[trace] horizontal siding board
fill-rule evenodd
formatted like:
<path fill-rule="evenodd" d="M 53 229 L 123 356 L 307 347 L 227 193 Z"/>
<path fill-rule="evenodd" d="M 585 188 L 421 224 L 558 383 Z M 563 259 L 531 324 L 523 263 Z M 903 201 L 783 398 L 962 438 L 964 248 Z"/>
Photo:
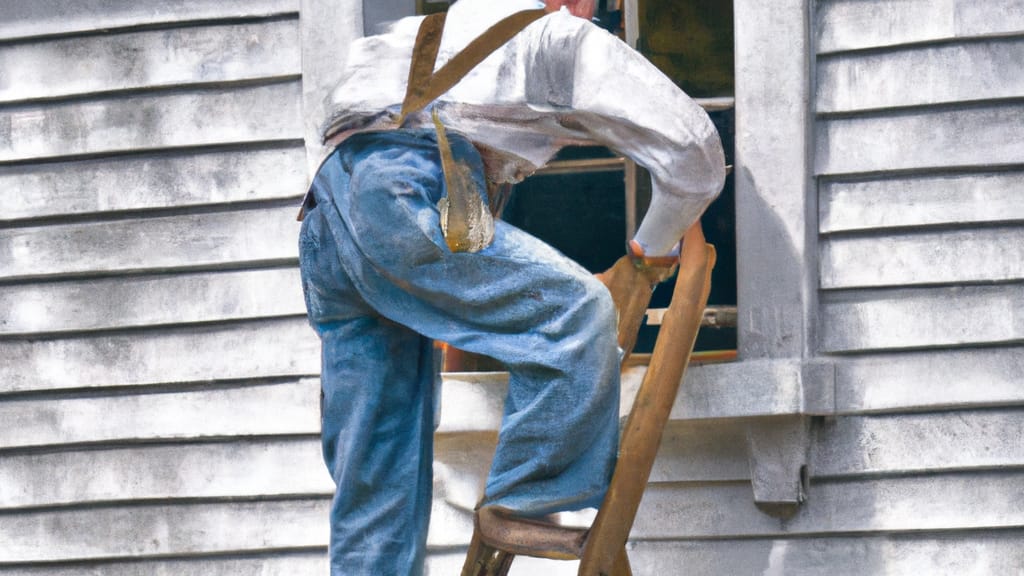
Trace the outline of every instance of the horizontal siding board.
<path fill-rule="evenodd" d="M 954 37 L 956 33 L 955 10 L 956 0 L 915 0 L 889 1 L 823 0 L 815 3 L 815 19 L 816 48 L 819 53 L 884 46 Z"/>
<path fill-rule="evenodd" d="M 493 457 L 498 435 L 493 433 L 456 434 L 435 434 L 433 469 L 434 499 L 443 501 L 445 506 L 457 510 L 472 511 L 480 500 Z M 432 519 L 432 525 L 443 530 L 445 526 L 436 519 Z"/>
<path fill-rule="evenodd" d="M 910 290 L 869 292 L 826 298 L 828 294 L 823 295 L 820 319 L 821 350 L 825 352 L 840 352 L 946 346 L 1012 343 L 1024 340 L 1024 285 L 937 288 L 923 288 Z"/>
<path fill-rule="evenodd" d="M 892 535 L 857 537 L 659 542 L 633 542 L 628 547 L 633 573 L 637 576 L 660 576 L 676 574 L 682 565 L 691 574 L 750 576 L 818 576 L 842 566 L 842 576 L 876 576 L 881 573 L 891 576 L 989 576 L 997 574 L 1013 575 L 1024 562 L 1024 547 L 1019 546 L 1024 532 L 1008 531 L 988 534 L 966 532 L 938 535 Z M 326 550 L 242 558 L 200 558 L 185 560 L 122 561 L 89 565 L 0 568 L 2 576 L 80 576 L 87 571 L 105 576 L 235 576 L 241 574 L 258 574 L 262 576 L 319 576 L 329 571 Z M 575 576 L 579 562 L 556 561 L 519 556 L 513 563 L 509 576 Z M 427 555 L 427 575 L 459 574 L 465 557 L 464 551 L 436 551 Z"/>
<path fill-rule="evenodd" d="M 0 286 L 0 336 L 45 333 L 247 319 L 306 314 L 297 267 L 250 271 L 195 273 L 61 282 L 45 284 Z"/>
<path fill-rule="evenodd" d="M 11 0 L 4 3 L 4 17 L 0 19 L 0 39 L 7 40 L 40 36 L 81 33 L 113 28 L 174 24 L 180 21 L 226 19 L 271 15 L 298 12 L 299 0 L 248 0 L 244 2 L 225 2 L 217 0 L 78 0 L 71 2 L 64 0 L 34 0 L 30 2 Z"/>
<path fill-rule="evenodd" d="M 145 504 L 5 513 L 0 524 L 0 541 L 6 544 L 0 552 L 0 569 L 5 563 L 62 562 L 78 560 L 123 558 L 137 561 L 141 557 L 256 553 L 271 549 L 302 549 L 327 547 L 330 496 L 315 498 L 258 501 Z M 431 512 L 431 528 L 427 543 L 431 548 L 467 545 L 472 531 L 472 511 L 452 508 L 436 497 Z M 97 525 L 111 528 L 97 531 Z"/>
<path fill-rule="evenodd" d="M 165 153 L 105 159 L 9 166 L 0 171 L 0 190 L 19 190 L 19 194 L 7 194 L 4 198 L 4 211 L 0 215 L 0 222 L 25 219 L 150 209 L 174 208 L 301 197 L 306 185 L 305 154 L 301 145 L 280 148 Z"/>
<path fill-rule="evenodd" d="M 287 260 L 298 261 L 297 239 L 300 225 L 295 219 L 295 207 L 282 207 L 102 222 L 0 229 L 0 255 L 8 263 L 0 272 L 0 279 L 18 279 L 178 268 L 204 267 Z"/>
<path fill-rule="evenodd" d="M 0 393 L 23 392 L 80 388 L 96 388 L 220 380 L 238 380 L 313 375 L 320 371 L 319 340 L 305 318 L 294 317 L 223 325 L 143 331 L 129 334 L 80 336 L 71 338 L 0 340 Z"/>
<path fill-rule="evenodd" d="M 850 237 L 831 237 L 823 239 L 820 245 L 820 282 L 822 288 L 829 289 L 931 284 L 997 282 L 1024 279 L 1024 227 L 995 227 L 980 229 L 962 228 L 954 231 L 909 233 Z"/>
<path fill-rule="evenodd" d="M 319 439 L 302 440 L 272 440 L 160 446 L 144 446 L 107 450 L 7 455 L 0 459 L 0 508 L 6 509 L 135 500 L 155 500 L 181 498 L 215 498 L 320 494 L 327 496 L 333 493 L 334 485 L 322 461 Z"/>
<path fill-rule="evenodd" d="M 826 233 L 898 227 L 916 227 L 940 225 L 1024 221 L 1024 171 L 909 177 L 851 181 L 828 181 L 820 183 L 819 214 L 819 232 Z"/>
<path fill-rule="evenodd" d="M 958 31 L 961 36 L 972 35 L 979 36 L 1018 33 L 1024 32 L 1024 0 L 1000 0 L 981 3 L 970 0 L 956 0 L 956 18 Z"/>
<path fill-rule="evenodd" d="M 228 551 L 243 552 L 327 545 L 329 498 L 255 502 L 175 504 L 93 508 L 8 514 L 0 524 L 0 542 L 6 543 L 0 554 L 0 563 L 33 562 L 167 555 L 202 554 Z"/>
<path fill-rule="evenodd" d="M 201 557 L 186 559 L 169 559 L 104 562 L 91 562 L 87 564 L 4 567 L 0 564 L 0 575 L 9 576 L 103 576 L 232 576 L 247 575 L 270 576 L 321 576 L 330 572 L 326 547 L 325 550 L 296 552 L 273 552 L 242 558 Z"/>
<path fill-rule="evenodd" d="M 852 54 L 819 59 L 816 68 L 816 110 L 820 113 L 850 112 L 874 109 L 1024 97 L 1024 60 L 1020 56 L 1024 51 L 1024 36 L 1012 39 L 994 39 L 986 41 L 923 47 L 876 54 Z"/>
<path fill-rule="evenodd" d="M 706 420 L 698 422 L 686 422 L 670 421 L 666 426 L 651 474 L 651 482 L 707 482 L 749 480 L 750 476 L 745 438 L 745 425 L 739 420 L 718 421 Z M 497 438 L 497 429 L 490 433 L 460 434 L 438 434 L 435 439 L 435 483 L 439 482 L 443 487 L 444 498 L 450 503 L 471 510 L 482 496 L 481 489 L 486 479 Z M 460 405 L 448 402 L 446 408 L 461 409 Z"/>
<path fill-rule="evenodd" d="M 648 487 L 637 515 L 632 534 L 637 540 L 736 537 L 754 537 L 872 532 L 912 532 L 930 530 L 1024 528 L 1024 471 L 836 480 L 812 483 L 807 500 L 794 517 L 788 520 L 777 519 L 760 512 L 754 504 L 749 483 L 721 484 L 653 484 Z"/>
<path fill-rule="evenodd" d="M 1024 468 L 1024 409 L 1002 410 L 965 411 L 877 416 L 849 416 L 835 419 L 822 424 L 816 441 L 812 444 L 811 471 L 815 478 L 829 476 L 883 473 L 904 473 L 950 469 L 993 468 Z"/>
<path fill-rule="evenodd" d="M 844 576 L 921 576 L 970 576 L 1018 575 L 1024 563 L 1024 530 L 991 533 L 959 532 L 948 534 L 883 535 L 816 538 L 657 542 L 636 542 L 629 547 L 630 562 L 635 576 L 652 576 L 677 574 L 680 566 L 686 566 L 686 573 L 699 575 L 766 576 L 820 576 L 824 574 L 836 574 Z"/>
<path fill-rule="evenodd" d="M 658 453 L 650 475 L 650 482 L 705 482 L 743 480 L 750 478 L 745 426 L 737 420 L 727 421 L 704 420 L 700 421 L 669 421 L 664 429 Z"/>
<path fill-rule="evenodd" d="M 298 81 L 289 81 L 266 85 L 184 91 L 52 104 L 29 105 L 0 109 L 0 161 L 18 161 L 53 158 L 71 155 L 93 155 L 174 147 L 232 144 L 302 138 L 301 107 L 301 89 Z"/>
<path fill-rule="evenodd" d="M 60 39 L 0 46 L 0 75 L 8 80 L 0 86 L 0 103 L 25 100 L 57 98 L 99 92 L 201 83 L 225 82 L 294 75 L 300 74 L 300 56 L 298 19 L 231 25 L 206 26 Z"/>
<path fill-rule="evenodd" d="M 818 428 L 809 461 L 811 473 L 815 479 L 849 476 L 885 475 L 1004 468 L 1024 468 L 1024 420 L 1020 409 L 1004 409 L 875 416 L 848 416 L 828 421 Z M 750 480 L 744 420 L 669 421 L 649 481 L 657 483 L 705 483 Z M 447 499 L 471 508 L 478 500 L 494 447 L 494 435 L 463 439 L 441 435 L 436 443 L 438 450 L 435 468 L 443 479 Z M 952 454 L 949 446 L 958 447 Z"/>
<path fill-rule="evenodd" d="M 120 442 L 147 440 L 181 440 L 238 436 L 309 434 L 319 434 L 319 389 L 317 379 L 258 386 L 216 387 L 198 390 L 85 397 L 6 400 L 0 404 L 0 420 L 6 423 L 0 431 L 0 448 L 22 448 L 36 446 L 56 446 L 77 443 Z"/>
<path fill-rule="evenodd" d="M 1024 0 L 995 0 L 984 2 L 973 0 L 901 0 L 897 1 L 825 0 L 816 3 L 815 33 L 818 53 L 823 53 L 916 43 L 1024 32 Z"/>
<path fill-rule="evenodd" d="M 1020 408 L 880 416 L 850 416 L 828 421 L 818 428 L 809 461 L 812 476 L 816 480 L 839 477 L 915 474 L 957 471 L 1024 468 L 1024 420 Z M 649 481 L 657 483 L 711 483 L 750 480 L 744 421 L 737 419 L 720 421 L 669 421 Z M 445 498 L 452 503 L 471 509 L 478 500 L 494 447 L 495 435 L 470 437 L 441 435 L 438 439 L 435 472 L 444 487 Z"/>
<path fill-rule="evenodd" d="M 836 534 L 845 538 L 851 533 L 886 531 L 893 537 L 920 538 L 920 531 L 1003 529 L 1019 530 L 1024 522 L 1024 486 L 1020 473 L 980 473 L 875 479 L 868 481 L 836 481 L 811 485 L 811 497 L 792 520 L 778 520 L 762 513 L 752 504 L 749 483 L 652 485 L 645 495 L 632 533 L 634 540 L 747 537 L 766 538 Z M 2 562 L 64 561 L 76 559 L 253 551 L 269 548 L 301 548 L 326 545 L 328 498 L 303 500 L 146 505 L 8 513 L 0 525 L 0 539 L 6 543 Z M 472 529 L 470 510 L 458 510 L 435 498 L 429 546 L 466 546 Z M 111 526 L 97 531 L 94 526 Z"/>
<path fill-rule="evenodd" d="M 1008 404 L 1024 405 L 1024 347 L 947 350 L 892 354 L 845 359 L 836 364 L 836 411 L 842 415 L 869 412 L 894 412 Z"/>
<path fill-rule="evenodd" d="M 441 391 L 441 403 L 437 432 L 444 434 L 451 434 L 495 431 L 499 429 L 502 417 L 504 401 L 508 385 L 508 373 L 449 373 L 444 375 Z"/>
<path fill-rule="evenodd" d="M 1015 103 L 944 110 L 925 110 L 843 118 L 827 118 L 816 123 L 818 148 L 816 156 L 816 171 L 817 175 L 860 173 L 884 171 L 932 169 L 947 169 L 951 167 L 978 167 L 1019 164 L 1024 155 L 1024 104 Z"/>

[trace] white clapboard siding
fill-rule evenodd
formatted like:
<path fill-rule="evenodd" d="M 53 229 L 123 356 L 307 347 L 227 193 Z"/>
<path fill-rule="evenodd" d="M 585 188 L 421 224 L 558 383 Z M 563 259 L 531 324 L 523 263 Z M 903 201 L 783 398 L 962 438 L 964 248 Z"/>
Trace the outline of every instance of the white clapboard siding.
<path fill-rule="evenodd" d="M 812 445 L 811 466 L 815 478 L 876 473 L 906 473 L 928 471 L 1011 468 L 1024 469 L 1024 409 L 1012 409 L 870 416 L 849 416 L 825 422 L 818 431 L 818 440 Z"/>
<path fill-rule="evenodd" d="M 818 147 L 815 164 L 817 175 L 827 175 L 920 169 L 947 169 L 951 167 L 982 167 L 1019 164 L 1024 156 L 1024 104 L 1010 103 L 947 109 L 930 109 L 821 119 L 816 126 Z"/>
<path fill-rule="evenodd" d="M 307 498 L 275 501 L 209 502 L 92 507 L 7 514 L 0 526 L 0 541 L 6 544 L 0 552 L 0 563 L 53 561 L 160 555 L 179 556 L 224 552 L 254 552 L 267 549 L 325 547 L 328 539 L 329 498 Z"/>
<path fill-rule="evenodd" d="M 205 268 L 228 265 L 256 264 L 298 260 L 297 238 L 300 224 L 294 218 L 296 211 L 293 204 L 282 207 L 242 210 L 101 222 L 0 229 L 0 253 L 11 255 L 0 275 L 3 280 L 174 269 Z"/>
<path fill-rule="evenodd" d="M 10 509 L 135 500 L 158 500 L 180 498 L 232 498 L 300 494 L 328 496 L 333 492 L 334 486 L 320 456 L 320 442 L 316 437 L 307 439 L 244 441 L 133 447 L 85 451 L 32 454 L 9 454 L 0 459 L 0 508 Z"/>
<path fill-rule="evenodd" d="M 808 499 L 792 519 L 782 520 L 764 514 L 754 505 L 749 481 L 709 483 L 653 483 L 648 486 L 638 511 L 631 535 L 632 541 L 673 540 L 740 537 L 759 538 L 826 535 L 834 533 L 897 532 L 913 533 L 928 530 L 971 529 L 1018 529 L 1024 527 L 1024 470 L 1000 472 L 955 473 L 823 481 L 812 483 Z M 466 546 L 471 534 L 470 514 L 435 501 L 434 512 L 449 523 L 444 534 L 431 533 L 430 543 L 435 546 Z"/>
<path fill-rule="evenodd" d="M 815 3 L 814 34 L 817 40 L 817 52 L 822 53 L 955 39 L 1019 33 L 1024 31 L 1024 0 L 992 0 L 984 2 L 973 0 L 904 0 L 894 1 L 822 0 Z"/>
<path fill-rule="evenodd" d="M 629 545 L 630 559 L 635 576 L 662 576 L 677 573 L 682 565 L 691 574 L 727 574 L 737 576 L 818 576 L 825 572 L 854 576 L 876 576 L 881 573 L 893 576 L 917 576 L 921 574 L 940 576 L 990 576 L 996 574 L 1017 575 L 1024 564 L 1024 547 L 1020 546 L 1024 531 L 1012 530 L 992 533 L 952 532 L 878 536 L 855 536 L 659 542 L 636 542 Z M 87 566 L 31 568 L 25 567 L 0 568 L 3 576 L 77 576 L 86 573 L 108 576 L 234 576 L 238 574 L 259 574 L 263 576 L 318 576 L 328 571 L 325 551 L 317 550 L 259 557 L 233 558 L 204 557 L 186 560 L 168 560 L 162 559 L 91 563 Z M 568 576 L 576 573 L 578 563 L 517 557 L 509 576 Z M 458 574 L 464 559 L 464 550 L 451 552 L 438 551 L 428 555 L 427 563 L 429 575 Z"/>
<path fill-rule="evenodd" d="M 626 546 L 634 576 L 673 576 L 679 574 L 745 576 L 820 576 L 825 573 L 846 576 L 921 576 L 985 576 L 1000 575 L 1019 576 L 1024 565 L 1024 547 L 1020 546 L 1024 531 L 1015 530 L 986 534 L 971 532 L 945 532 L 940 534 L 752 539 L 697 540 L 633 542 Z M 513 576 L 571 576 L 577 573 L 578 563 L 517 557 L 509 574 Z M 428 559 L 429 575 L 459 574 L 465 554 L 460 551 L 431 555 Z"/>
<path fill-rule="evenodd" d="M 1003 348 L 977 348 L 868 355 L 840 360 L 836 366 L 835 409 L 840 414 L 944 410 L 957 407 L 1015 405 L 1024 405 L 1024 386 L 1020 377 L 1024 372 L 1024 347 L 1012 346 Z"/>
<path fill-rule="evenodd" d="M 1021 472 L 1019 467 L 1003 472 L 984 471 L 973 474 L 940 474 L 816 482 L 811 488 L 812 498 L 793 520 L 783 522 L 764 516 L 749 501 L 749 483 L 669 483 L 652 485 L 639 514 L 634 535 L 636 539 L 729 537 L 734 536 L 770 537 L 877 531 L 907 532 L 911 536 L 922 530 L 947 530 L 954 527 L 1019 527 L 1024 520 L 1024 510 L 1020 506 Z M 871 446 L 892 450 L 885 438 L 903 436 L 904 445 L 927 441 L 927 435 L 954 440 L 973 426 L 984 429 L 989 451 L 999 446 L 998 442 L 1013 442 L 1021 433 L 1019 423 L 1009 422 L 1007 414 L 979 414 L 965 421 L 954 413 L 942 416 L 923 416 L 916 422 L 901 422 L 899 418 L 855 420 L 839 425 L 842 429 L 826 430 L 825 437 L 841 438 L 843 444 L 833 447 L 831 454 L 853 452 L 850 448 L 866 438 Z M 468 511 L 439 499 L 435 504 L 435 526 L 445 526 L 445 532 L 431 535 L 431 546 L 464 546 L 469 536 Z M 12 514 L 10 518 L 16 527 L 43 521 L 73 526 L 79 510 Z M 144 535 L 154 528 L 150 523 L 166 517 L 176 519 L 184 506 L 168 506 L 157 516 L 145 505 L 135 527 Z M 189 534 L 174 533 L 185 551 L 216 550 L 188 539 Z M 66 552 L 46 559 L 61 559 L 97 556 L 95 549 Z M 928 459 L 938 464 L 948 443 L 933 442 Z M 246 549 L 244 543 L 223 538 L 217 540 L 222 550 Z M 986 446 L 973 441 L 959 448 L 963 451 L 985 451 Z M 95 508 L 98 517 L 119 514 L 115 508 Z M 253 521 L 231 515 L 250 511 L 224 510 L 222 514 L 238 521 Z M 201 510 L 208 511 L 228 507 L 222 504 L 206 503 Z M 291 544 L 300 547 L 322 545 L 316 539 Z M 92 540 L 88 545 L 102 550 L 108 542 Z M 182 553 L 182 549 L 164 550 L 164 554 Z M 978 462 L 979 467 L 994 466 L 991 462 Z M 945 419 L 945 426 L 934 426 Z M 1020 457 L 1019 446 L 1014 453 Z M 146 550 L 144 554 L 160 553 Z"/>
<path fill-rule="evenodd" d="M 0 20 L 0 39 L 12 39 L 94 32 L 117 28 L 163 25 L 171 25 L 191 20 L 207 20 L 255 17 L 298 12 L 300 0 L 248 0 L 244 2 L 226 2 L 219 0 L 37 0 L 30 1 L 6 0 L 3 5 L 3 16 Z"/>
<path fill-rule="evenodd" d="M 817 90 L 816 108 L 819 113 L 847 112 L 908 106 L 942 104 L 1019 97 L 1024 96 L 1024 46 L 1024 30 L 1019 38 L 909 48 L 888 52 L 868 54 L 853 53 L 818 59 L 817 65 Z"/>
<path fill-rule="evenodd" d="M 63 338 L 20 340 L 0 340 L 0 393 L 40 391 L 79 388 L 97 388 L 187 382 L 204 382 L 212 379 L 229 380 L 262 379 L 297 375 L 317 375 L 320 369 L 319 340 L 304 316 L 202 326 L 156 329 L 120 334 L 89 335 Z"/>
<path fill-rule="evenodd" d="M 154 393 L 120 393 L 116 395 L 33 399 L 8 399 L 0 404 L 0 420 L 6 423 L 0 431 L 0 448 L 57 447 L 67 444 L 88 443 L 132 442 L 142 440 L 181 440 L 235 436 L 286 435 L 313 435 L 319 433 L 319 389 L 317 379 L 253 386 L 222 386 Z"/>
<path fill-rule="evenodd" d="M 971 531 L 915 534 L 848 536 L 667 542 L 637 542 L 628 548 L 634 576 L 664 576 L 677 574 L 747 576 L 820 576 L 827 573 L 842 576 L 990 576 L 998 575 L 1019 576 L 1024 565 L 1024 531 L 1012 530 L 1003 532 L 979 533 Z"/>
<path fill-rule="evenodd" d="M 0 552 L 0 569 L 6 563 L 55 562 L 108 559 L 117 557 L 204 556 L 213 554 L 252 553 L 268 550 L 286 551 L 319 548 L 327 551 L 330 496 L 305 496 L 274 500 L 211 500 L 207 501 L 97 505 L 91 506 L 6 512 L 0 527 L 0 541 L 6 544 Z M 428 548 L 467 547 L 472 531 L 472 509 L 452 508 L 441 499 L 435 499 L 431 510 L 432 528 L 428 536 Z"/>
<path fill-rule="evenodd" d="M 1024 283 L 1001 286 L 976 286 L 888 290 L 849 295 L 825 295 L 820 308 L 820 322 L 821 350 L 828 352 L 838 352 L 1004 343 L 1018 343 L 1024 340 Z"/>
<path fill-rule="evenodd" d="M 998 282 L 1024 279 L 1024 227 L 992 227 L 980 229 L 963 228 L 951 231 L 921 232 L 898 234 L 826 237 L 820 244 L 820 287 L 827 289 L 935 284 Z"/>
<path fill-rule="evenodd" d="M 333 486 L 319 454 L 319 341 L 306 320 L 297 265 L 297 202 L 307 187 L 299 1 L 145 0 L 0 2 L 0 290 L 0 574 L 314 574 L 326 571 L 327 513 Z"/>
<path fill-rule="evenodd" d="M 298 19 L 286 19 L 251 23 L 203 26 L 68 38 L 0 45 L 0 75 L 8 80 L 0 88 L 0 103 L 38 99 L 46 99 L 110 91 L 205 83 L 239 81 L 299 75 L 300 69 L 300 51 Z"/>
<path fill-rule="evenodd" d="M 928 226 L 1024 221 L 1024 171 L 1010 171 L 991 173 L 952 174 L 937 176 L 919 176 L 866 180 L 850 180 L 828 181 L 820 183 L 819 212 L 819 232 L 824 233 L 892 228 L 904 228 Z"/>
<path fill-rule="evenodd" d="M 657 457 L 650 475 L 650 482 L 708 482 L 750 479 L 745 431 L 742 421 L 703 420 L 699 421 L 669 421 L 664 429 Z"/>
<path fill-rule="evenodd" d="M 60 282 L 49 284 L 0 286 L 0 335 L 78 331 L 171 324 L 207 322 L 305 314 L 298 269 L 293 267 L 258 270 L 163 275 Z"/>
<path fill-rule="evenodd" d="M 50 104 L 34 104 L 0 109 L 0 161 L 34 160 L 74 155 L 89 155 L 177 147 L 299 139 L 303 136 L 300 112 L 301 88 L 298 81 L 285 81 L 268 85 L 186 90 L 155 94 L 140 94 L 110 99 L 79 100 Z"/>
<path fill-rule="evenodd" d="M 648 487 L 636 517 L 632 537 L 639 540 L 720 537 L 773 537 L 785 535 L 817 535 L 835 532 L 904 532 L 951 529 L 999 529 L 1024 527 L 1024 470 L 1003 472 L 983 472 L 825 481 L 812 483 L 807 500 L 796 515 L 788 520 L 777 519 L 759 512 L 752 501 L 750 484 L 745 482 L 730 484 L 653 484 Z"/>
<path fill-rule="evenodd" d="M 1024 468 L 1024 412 L 1019 407 L 1002 409 L 949 411 L 919 414 L 853 415 L 827 421 L 818 428 L 809 461 L 815 480 L 839 477 L 899 475 L 941 472 Z M 746 424 L 742 419 L 726 420 L 670 421 L 665 429 L 650 481 L 660 483 L 702 483 L 750 481 L 745 438 Z M 479 498 L 496 440 L 496 430 L 490 435 L 439 435 L 435 444 L 435 474 L 444 488 L 443 498 L 471 508 Z"/>
<path fill-rule="evenodd" d="M 50 565 L 39 567 L 5 567 L 0 563 L 0 575 L 7 576 L 126 576 L 237 576 L 242 575 L 275 576 L 321 576 L 330 572 L 325 549 L 309 550 L 266 553 L 262 555 L 249 555 L 243 558 L 206 556 L 186 559 L 164 559 L 100 562 L 91 562 L 85 565 Z"/>
<path fill-rule="evenodd" d="M 651 472 L 651 482 L 711 482 L 749 480 L 750 476 L 745 438 L 745 424 L 740 420 L 719 421 L 705 420 L 696 422 L 669 422 L 665 428 L 657 458 Z M 435 484 L 441 486 L 439 497 L 454 505 L 471 510 L 480 499 L 497 439 L 497 429 L 489 433 L 438 434 L 435 439 L 435 461 L 434 466 Z"/>
<path fill-rule="evenodd" d="M 40 218 L 160 208 L 169 208 L 295 198 L 297 203 L 306 186 L 305 153 L 301 143 L 268 148 L 163 152 L 106 159 L 95 159 L 8 166 L 0 170 L 0 196 L 3 200 L 0 222 L 29 218 Z"/>

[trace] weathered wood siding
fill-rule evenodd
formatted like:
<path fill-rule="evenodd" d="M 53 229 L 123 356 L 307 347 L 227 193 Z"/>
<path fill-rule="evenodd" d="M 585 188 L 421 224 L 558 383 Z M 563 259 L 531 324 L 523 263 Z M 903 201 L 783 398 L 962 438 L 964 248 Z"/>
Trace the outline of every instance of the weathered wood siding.
<path fill-rule="evenodd" d="M 318 452 L 318 343 L 305 321 L 298 279 L 295 210 L 307 179 L 302 93 L 301 35 L 298 0 L 227 2 L 208 0 L 86 1 L 0 2 L 0 559 L 1 574 L 326 574 L 326 511 L 332 487 Z"/>
<path fill-rule="evenodd" d="M 803 532 L 809 515 L 829 518 L 808 531 L 809 542 L 772 543 L 772 553 L 787 558 L 785 574 L 812 574 L 827 569 L 845 574 L 1024 574 L 1024 510 L 1015 504 L 1024 494 L 1024 265 L 1024 4 L 1017 0 L 974 2 L 967 0 L 818 0 L 810 27 L 816 48 L 814 72 L 814 166 L 817 188 L 820 301 L 817 320 L 816 353 L 835 362 L 835 417 L 821 423 L 812 451 L 810 500 L 786 528 Z M 766 549 L 768 545 L 743 544 L 742 549 Z"/>

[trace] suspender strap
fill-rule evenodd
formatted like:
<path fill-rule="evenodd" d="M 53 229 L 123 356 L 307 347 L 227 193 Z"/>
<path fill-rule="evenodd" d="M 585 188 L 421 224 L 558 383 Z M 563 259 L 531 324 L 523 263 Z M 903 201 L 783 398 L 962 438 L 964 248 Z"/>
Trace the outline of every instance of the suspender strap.
<path fill-rule="evenodd" d="M 420 26 L 413 51 L 406 93 L 399 121 L 399 126 L 411 114 L 417 112 L 453 87 L 472 69 L 530 24 L 546 14 L 544 8 L 517 12 L 496 23 L 472 41 L 435 73 L 433 72 L 441 40 L 446 13 L 439 13 L 426 17 Z"/>
<path fill-rule="evenodd" d="M 544 8 L 517 12 L 494 24 L 448 61 L 437 73 L 433 73 L 442 37 L 446 17 L 446 13 L 438 13 L 426 17 L 420 25 L 412 54 L 406 92 L 397 126 L 401 126 L 409 115 L 420 110 L 453 87 L 471 70 L 530 24 L 547 14 Z M 308 190 L 297 219 L 301 221 L 304 217 L 307 205 L 312 205 L 312 195 Z"/>
<path fill-rule="evenodd" d="M 406 92 L 398 122 L 400 127 L 409 115 L 420 110 L 453 87 L 472 69 L 530 24 L 546 14 L 543 9 L 517 12 L 493 25 L 448 61 L 437 73 L 433 73 L 443 32 L 446 15 L 442 13 L 426 17 L 419 28 L 412 54 Z M 453 157 L 444 128 L 435 109 L 433 117 L 447 190 L 447 195 L 439 201 L 440 222 L 447 245 L 452 252 L 477 252 L 492 243 L 494 232 L 493 217 L 486 203 L 467 176 L 465 167 L 460 167 Z"/>

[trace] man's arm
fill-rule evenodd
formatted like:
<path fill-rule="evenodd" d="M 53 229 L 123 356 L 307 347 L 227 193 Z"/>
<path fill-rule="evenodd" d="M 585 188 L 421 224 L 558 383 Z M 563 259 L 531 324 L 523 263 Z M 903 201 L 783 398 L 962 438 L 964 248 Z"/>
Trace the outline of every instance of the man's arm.
<path fill-rule="evenodd" d="M 721 190 L 726 173 L 720 137 L 706 112 L 645 58 L 614 36 L 586 22 L 563 13 L 549 17 L 548 28 L 537 48 L 532 74 L 560 78 L 568 85 L 568 73 L 572 74 L 571 94 L 526 89 L 531 103 L 569 108 L 574 129 L 584 131 L 590 138 L 629 157 L 651 173 L 653 189 L 652 204 L 635 237 L 647 255 L 654 256 L 670 253 L 685 232 Z M 575 54 L 566 54 L 566 46 L 575 45 Z M 534 102 L 546 92 L 548 102 Z M 538 81 L 527 76 L 527 84 Z"/>

